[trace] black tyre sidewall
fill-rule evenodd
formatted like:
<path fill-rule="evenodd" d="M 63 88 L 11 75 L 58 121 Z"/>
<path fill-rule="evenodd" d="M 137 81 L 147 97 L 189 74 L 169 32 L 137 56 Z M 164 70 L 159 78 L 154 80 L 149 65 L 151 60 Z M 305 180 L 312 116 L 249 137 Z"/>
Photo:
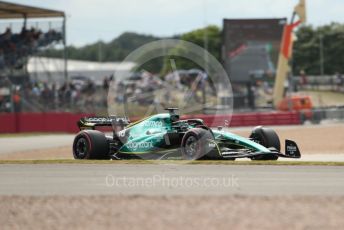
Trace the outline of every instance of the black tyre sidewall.
<path fill-rule="evenodd" d="M 101 132 L 96 130 L 84 130 L 79 132 L 76 136 L 74 140 L 73 147 L 73 155 L 75 159 L 105 159 L 109 158 L 109 145 L 104 133 Z M 76 155 L 76 151 L 75 150 L 77 141 L 83 137 L 86 141 L 88 146 L 87 150 L 88 150 L 84 158 L 80 158 Z"/>
<path fill-rule="evenodd" d="M 267 148 L 273 147 L 279 151 L 280 151 L 281 147 L 279 138 L 276 132 L 272 129 L 259 126 L 252 131 L 250 138 L 257 139 L 260 143 L 258 144 L 260 144 Z M 251 159 L 256 160 L 277 160 L 279 156 L 268 155 L 264 156 L 264 155 L 260 156 L 254 157 Z"/>
<path fill-rule="evenodd" d="M 182 157 L 184 160 L 196 160 L 201 158 L 207 154 L 211 149 L 209 145 L 208 139 L 214 139 L 212 133 L 208 130 L 201 128 L 194 128 L 192 129 L 191 129 L 187 132 L 186 133 L 182 139 L 181 145 L 181 149 Z M 187 139 L 191 136 L 195 136 L 197 143 L 197 151 L 194 158 L 190 159 L 188 156 L 185 152 L 185 147 Z"/>

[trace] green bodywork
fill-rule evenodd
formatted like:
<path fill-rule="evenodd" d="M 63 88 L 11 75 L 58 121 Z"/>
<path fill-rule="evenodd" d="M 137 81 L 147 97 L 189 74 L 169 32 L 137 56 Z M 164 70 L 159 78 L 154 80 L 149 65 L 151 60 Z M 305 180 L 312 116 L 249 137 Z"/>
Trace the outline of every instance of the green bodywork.
<path fill-rule="evenodd" d="M 233 144 L 240 148 L 240 147 L 243 148 L 249 149 L 256 152 L 264 152 L 268 153 L 271 151 L 270 150 L 263 146 L 249 139 L 230 132 L 214 130 L 213 131 L 215 138 L 215 142 L 216 140 L 218 144 L 219 141 L 224 141 L 228 143 L 228 142 Z"/>
<path fill-rule="evenodd" d="M 127 137 L 126 143 L 120 148 L 119 152 L 122 153 L 139 154 L 143 154 L 149 152 L 160 152 L 166 150 L 160 147 L 165 144 L 164 135 L 169 132 L 173 132 L 173 131 L 169 113 L 164 113 L 151 116 L 139 121 L 129 125 L 124 131 L 126 133 Z"/>
<path fill-rule="evenodd" d="M 171 115 L 168 113 L 164 113 L 151 116 L 137 122 L 131 124 L 119 133 L 119 137 L 124 136 L 126 140 L 118 152 L 124 154 L 142 154 L 151 153 L 162 154 L 173 149 L 177 149 L 181 146 L 167 147 L 164 136 L 168 133 L 177 133 L 178 131 L 173 126 L 171 119 Z M 209 141 L 214 143 L 219 155 L 221 155 L 221 151 L 220 149 L 222 145 L 230 146 L 236 149 L 245 149 L 250 150 L 253 152 L 260 152 L 269 153 L 270 150 L 259 144 L 249 139 L 230 132 L 219 130 L 212 130 L 215 138 L 215 139 Z M 194 128 L 195 127 L 185 122 L 188 129 Z"/>

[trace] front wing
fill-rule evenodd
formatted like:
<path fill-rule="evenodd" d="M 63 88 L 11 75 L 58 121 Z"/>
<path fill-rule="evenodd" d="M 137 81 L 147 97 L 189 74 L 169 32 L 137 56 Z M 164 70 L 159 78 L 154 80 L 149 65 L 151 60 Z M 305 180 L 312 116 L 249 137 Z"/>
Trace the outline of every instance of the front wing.
<path fill-rule="evenodd" d="M 240 151 L 234 152 L 236 151 L 225 152 L 221 152 L 222 157 L 225 159 L 247 158 L 250 158 L 264 155 L 265 156 L 276 156 L 286 158 L 301 158 L 301 154 L 299 149 L 297 145 L 294 141 L 290 140 L 285 140 L 285 153 L 280 152 L 274 148 L 269 148 L 270 152 L 244 152 Z"/>

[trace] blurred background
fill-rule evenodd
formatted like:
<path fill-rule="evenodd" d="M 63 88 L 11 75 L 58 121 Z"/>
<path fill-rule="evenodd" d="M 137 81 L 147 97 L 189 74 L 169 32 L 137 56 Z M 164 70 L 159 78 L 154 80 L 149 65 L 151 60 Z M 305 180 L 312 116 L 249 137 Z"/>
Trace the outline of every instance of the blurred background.
<path fill-rule="evenodd" d="M 282 0 L 244 1 L 188 1 L 182 4 L 163 0 L 145 1 L 93 1 L 65 0 L 56 2 L 32 0 L 26 1 L 17 0 L 9 2 L 0 1 L 0 133 L 33 132 L 76 132 L 76 120 L 85 115 L 107 115 L 109 103 L 119 107 L 125 106 L 126 113 L 134 120 L 147 115 L 147 111 L 156 112 L 155 107 L 177 106 L 186 101 L 191 104 L 198 104 L 197 108 L 187 112 L 188 116 L 198 117 L 213 125 L 237 126 L 302 124 L 306 122 L 319 123 L 327 119 L 344 120 L 344 18 L 340 11 L 344 3 L 338 0 L 324 1 Z M 193 61 L 180 57 L 178 48 L 168 50 L 166 56 L 152 59 L 145 63 L 137 63 L 124 60 L 132 51 L 150 42 L 170 38 L 191 42 L 203 48 L 216 58 L 226 72 L 225 76 L 214 76 L 205 65 L 201 66 Z M 222 88 L 213 81 L 220 77 L 230 78 L 231 90 Z M 109 88 L 115 89 L 117 94 L 108 96 Z M 218 122 L 213 122 L 217 115 Z"/>

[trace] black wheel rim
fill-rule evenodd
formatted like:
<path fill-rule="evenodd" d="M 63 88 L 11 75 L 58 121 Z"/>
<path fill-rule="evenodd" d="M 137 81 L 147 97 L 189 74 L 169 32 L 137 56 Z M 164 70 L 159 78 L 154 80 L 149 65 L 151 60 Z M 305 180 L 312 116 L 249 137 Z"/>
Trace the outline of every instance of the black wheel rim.
<path fill-rule="evenodd" d="M 77 141 L 76 143 L 75 150 L 75 155 L 78 157 L 76 158 L 83 159 L 85 157 L 88 150 L 88 146 L 87 141 L 84 137 L 80 137 Z"/>
<path fill-rule="evenodd" d="M 197 153 L 198 146 L 197 143 L 197 139 L 193 136 L 189 136 L 191 137 L 188 137 L 185 143 L 185 150 L 186 158 L 189 159 L 194 159 Z"/>

